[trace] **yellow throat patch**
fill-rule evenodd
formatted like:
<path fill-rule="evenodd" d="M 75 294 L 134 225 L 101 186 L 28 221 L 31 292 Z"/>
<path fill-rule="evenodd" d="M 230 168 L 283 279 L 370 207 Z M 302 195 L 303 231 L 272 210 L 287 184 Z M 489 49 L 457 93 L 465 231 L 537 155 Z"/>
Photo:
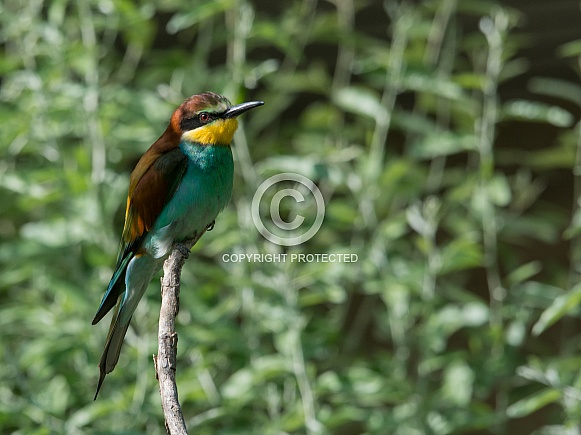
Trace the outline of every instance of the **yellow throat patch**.
<path fill-rule="evenodd" d="M 186 140 L 204 145 L 222 145 L 227 146 L 231 144 L 233 136 L 238 126 L 238 121 L 234 118 L 229 119 L 218 119 L 210 124 L 195 129 L 187 132 L 182 135 L 182 138 Z"/>

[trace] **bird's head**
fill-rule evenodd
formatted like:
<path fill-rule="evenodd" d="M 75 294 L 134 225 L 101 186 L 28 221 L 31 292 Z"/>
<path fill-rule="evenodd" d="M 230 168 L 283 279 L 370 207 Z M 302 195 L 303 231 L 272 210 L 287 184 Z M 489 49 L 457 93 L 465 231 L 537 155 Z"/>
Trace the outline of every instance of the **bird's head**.
<path fill-rule="evenodd" d="M 182 104 L 174 113 L 171 120 L 171 124 L 175 131 L 179 132 L 182 140 L 198 143 L 204 145 L 230 145 L 238 124 L 236 117 L 250 109 L 265 104 L 261 101 L 248 102 L 233 106 L 226 97 L 210 92 L 194 95 L 186 100 Z"/>

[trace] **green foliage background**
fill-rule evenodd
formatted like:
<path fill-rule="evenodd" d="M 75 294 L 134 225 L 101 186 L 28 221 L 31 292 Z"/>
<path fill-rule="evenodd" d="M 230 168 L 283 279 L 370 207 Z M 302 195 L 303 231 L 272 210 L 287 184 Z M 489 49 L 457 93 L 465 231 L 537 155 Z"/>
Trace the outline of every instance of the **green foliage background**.
<path fill-rule="evenodd" d="M 184 269 L 179 320 L 178 383 L 188 427 L 195 434 L 320 434 L 577 433 L 581 410 L 579 284 L 581 213 L 578 208 L 581 143 L 579 83 L 538 76 L 530 81 L 527 99 L 506 99 L 502 85 L 525 75 L 528 64 L 518 57 L 520 12 L 482 0 L 407 2 L 295 0 L 280 5 L 232 0 L 187 2 L 172 0 L 4 0 L 0 5 L 1 41 L 0 138 L 0 432 L 23 434 L 162 434 L 164 429 L 151 355 L 155 352 L 159 294 L 156 278 L 134 317 L 118 368 L 107 379 L 98 401 L 92 401 L 107 324 L 90 325 L 114 264 L 128 176 L 137 158 L 162 132 L 173 109 L 187 96 L 210 89 L 238 102 L 261 98 L 267 105 L 246 115 L 235 139 L 236 177 L 234 198 L 212 232 L 203 237 Z M 249 205 L 259 183 L 270 175 L 289 171 L 306 175 L 319 185 L 327 206 L 323 228 L 308 243 L 285 250 L 263 239 L 252 224 Z M 223 253 L 356 253 L 357 263 L 289 263 L 224 262 Z M 517 141 L 520 134 L 534 124 L 552 127 L 555 139 L 534 150 Z M 554 56 L 568 58 L 574 71 L 580 72 L 581 40 L 564 45 Z M 501 132 L 516 131 L 515 143 L 498 147 Z M 377 25 L 368 27 L 361 17 L 371 16 Z M 565 190 L 551 188 L 561 176 Z"/>

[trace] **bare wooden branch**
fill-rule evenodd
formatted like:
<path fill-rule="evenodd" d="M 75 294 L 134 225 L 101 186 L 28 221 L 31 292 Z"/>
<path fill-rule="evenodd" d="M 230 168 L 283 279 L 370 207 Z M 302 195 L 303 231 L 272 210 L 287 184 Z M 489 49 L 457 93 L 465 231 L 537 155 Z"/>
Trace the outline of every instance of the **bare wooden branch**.
<path fill-rule="evenodd" d="M 183 435 L 188 434 L 178 397 L 176 378 L 176 361 L 178 336 L 175 330 L 175 319 L 179 311 L 179 299 L 181 271 L 185 260 L 189 257 L 190 250 L 206 231 L 212 228 L 212 223 L 198 235 L 182 243 L 175 244 L 172 251 L 163 266 L 164 274 L 161 280 L 161 292 L 162 300 L 160 314 L 158 336 L 158 355 L 154 357 L 156 376 L 159 382 L 161 399 L 167 433 L 171 435 Z"/>

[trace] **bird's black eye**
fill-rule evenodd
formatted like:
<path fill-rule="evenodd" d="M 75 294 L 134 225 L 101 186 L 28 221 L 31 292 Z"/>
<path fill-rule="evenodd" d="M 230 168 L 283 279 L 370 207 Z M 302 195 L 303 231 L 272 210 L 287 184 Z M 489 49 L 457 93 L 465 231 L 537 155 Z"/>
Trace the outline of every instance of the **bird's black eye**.
<path fill-rule="evenodd" d="M 202 123 L 208 122 L 210 119 L 210 115 L 208 114 L 209 113 L 203 112 L 199 114 L 199 118 Z"/>

